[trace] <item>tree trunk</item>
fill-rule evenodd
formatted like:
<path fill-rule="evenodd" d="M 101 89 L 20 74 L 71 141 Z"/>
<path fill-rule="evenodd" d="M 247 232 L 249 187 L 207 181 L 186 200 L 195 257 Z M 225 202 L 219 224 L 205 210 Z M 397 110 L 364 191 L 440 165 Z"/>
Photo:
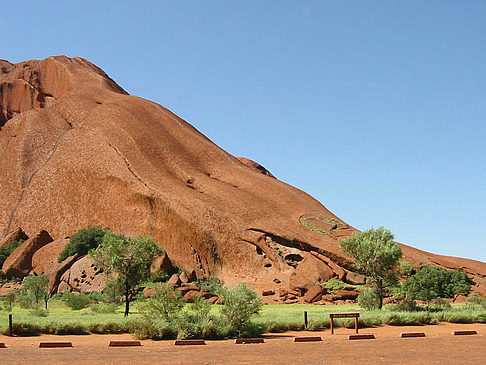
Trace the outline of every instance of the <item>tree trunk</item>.
<path fill-rule="evenodd" d="M 377 285 L 379 300 L 379 309 L 381 310 L 383 306 L 383 299 L 384 295 L 383 290 L 383 282 L 380 278 L 379 280 L 378 278 Z"/>
<path fill-rule="evenodd" d="M 125 293 L 125 311 L 124 316 L 127 317 L 129 313 L 129 290 L 130 289 L 126 288 Z"/>

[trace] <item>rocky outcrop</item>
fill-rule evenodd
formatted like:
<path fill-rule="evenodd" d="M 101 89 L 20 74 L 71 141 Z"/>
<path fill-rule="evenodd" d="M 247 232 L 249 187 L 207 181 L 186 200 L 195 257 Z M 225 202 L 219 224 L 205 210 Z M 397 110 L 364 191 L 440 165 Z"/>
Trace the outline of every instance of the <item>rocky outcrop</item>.
<path fill-rule="evenodd" d="M 33 268 L 33 257 L 37 250 L 38 250 L 49 243 L 53 241 L 53 239 L 49 234 L 49 233 L 43 230 L 33 237 L 24 242 L 15 250 L 12 253 L 5 261 L 2 268 L 4 275 L 8 278 L 14 278 L 12 277 L 22 278 L 30 274 Z"/>
<path fill-rule="evenodd" d="M 19 227 L 17 227 L 4 238 L 0 241 L 0 247 L 2 247 L 13 241 L 24 241 L 28 239 L 28 237 L 23 230 Z"/>
<path fill-rule="evenodd" d="M 73 264 L 70 269 L 65 271 L 63 275 L 61 276 L 58 288 L 58 292 L 71 291 L 84 293 L 97 292 L 101 292 L 104 288 L 106 281 L 106 276 L 102 274 L 103 272 L 93 261 L 90 256 L 84 256 Z"/>
<path fill-rule="evenodd" d="M 322 295 L 326 293 L 327 289 L 320 285 L 314 285 L 312 288 L 307 291 L 303 298 L 305 302 L 310 303 L 312 303 L 318 301 L 322 299 Z"/>
<path fill-rule="evenodd" d="M 309 290 L 312 287 L 319 283 L 323 283 L 329 280 L 335 275 L 331 268 L 321 261 L 313 256 L 308 255 L 300 262 L 290 280 L 290 289 L 299 291 L 303 294 Z"/>
<path fill-rule="evenodd" d="M 277 179 L 258 163 L 231 155 L 213 143 L 189 124 L 158 104 L 128 94 L 96 66 L 81 58 L 58 56 L 15 64 L 0 60 L 0 152 L 0 240 L 4 240 L 14 227 L 21 226 L 29 237 L 44 229 L 57 239 L 68 237 L 87 226 L 100 225 L 127 236 L 148 235 L 163 246 L 174 263 L 185 270 L 188 282 L 191 270 L 199 277 L 217 276 L 230 287 L 242 280 L 259 291 L 288 289 L 288 296 L 271 295 L 266 298 L 292 298 L 297 292 L 297 300 L 316 284 L 335 276 L 346 281 L 346 270 L 353 271 L 352 262 L 340 249 L 339 241 L 356 231 L 307 194 Z M 485 263 L 430 254 L 402 245 L 406 261 L 413 263 L 432 264 L 448 268 L 463 268 L 475 279 L 486 275 Z M 15 253 L 6 267 L 11 275 L 25 275 L 32 269 L 30 260 L 35 250 L 25 250 L 24 258 Z M 85 273 L 71 278 L 71 268 L 65 272 L 59 289 L 90 290 L 99 284 L 81 283 L 81 275 L 91 276 L 92 272 L 86 266 Z M 56 278 L 60 271 L 54 268 Z"/>

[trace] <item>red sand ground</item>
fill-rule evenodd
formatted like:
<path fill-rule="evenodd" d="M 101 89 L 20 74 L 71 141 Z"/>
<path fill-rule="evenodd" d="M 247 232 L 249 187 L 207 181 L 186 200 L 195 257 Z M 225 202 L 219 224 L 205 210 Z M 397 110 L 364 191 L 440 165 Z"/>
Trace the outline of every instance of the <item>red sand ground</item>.
<path fill-rule="evenodd" d="M 9 348 L 0 349 L 0 364 L 165 364 L 361 364 L 486 364 L 486 324 L 440 324 L 435 326 L 395 327 L 389 326 L 361 330 L 362 333 L 374 333 L 376 340 L 368 340 L 348 341 L 347 334 L 353 334 L 353 330 L 338 328 L 335 335 L 331 335 L 329 330 L 322 332 L 292 332 L 276 335 L 267 335 L 264 344 L 236 345 L 232 340 L 218 341 L 207 341 L 207 346 L 175 346 L 172 341 L 142 341 L 142 347 L 120 348 L 109 348 L 108 343 L 112 340 L 132 340 L 132 335 L 109 335 L 59 336 L 47 335 L 25 338 L 0 336 L 0 342 L 5 342 Z M 40 341 L 72 341 L 74 348 L 42 349 L 38 347 Z M 322 336 L 323 342 L 293 343 L 293 336 Z M 403 339 L 399 337 L 401 332 L 425 332 L 428 337 Z M 452 336 L 453 330 L 473 330 L 477 331 L 479 335 L 467 336 Z"/>

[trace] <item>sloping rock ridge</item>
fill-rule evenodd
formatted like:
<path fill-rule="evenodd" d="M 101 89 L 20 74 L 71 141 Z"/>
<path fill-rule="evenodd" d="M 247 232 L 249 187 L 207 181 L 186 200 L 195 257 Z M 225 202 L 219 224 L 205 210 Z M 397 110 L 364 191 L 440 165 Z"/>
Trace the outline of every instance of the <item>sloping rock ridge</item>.
<path fill-rule="evenodd" d="M 338 218 L 311 196 L 275 178 L 270 172 L 254 161 L 235 157 L 220 148 L 182 119 L 156 103 L 128 94 L 95 65 L 81 58 L 58 56 L 14 64 L 0 60 L 0 222 L 0 242 L 10 234 L 17 237 L 21 226 L 24 237 L 35 237 L 25 242 L 3 268 L 20 277 L 31 272 L 48 271 L 68 289 L 76 286 L 74 272 L 94 278 L 96 270 L 87 263 L 72 267 L 73 262 L 58 264 L 56 256 L 67 238 L 87 226 L 100 225 L 126 235 L 148 235 L 165 248 L 173 263 L 186 270 L 195 270 L 198 277 L 217 276 L 228 285 L 243 281 L 265 293 L 269 300 L 304 294 L 320 282 L 335 276 L 345 281 L 348 272 L 350 282 L 364 281 L 353 274 L 352 261 L 339 249 L 339 241 L 356 230 Z M 474 278 L 485 278 L 486 264 L 477 261 L 437 256 L 403 245 L 405 259 L 413 263 L 428 263 L 450 268 L 463 268 Z M 49 240 L 40 240 L 37 235 L 43 230 L 49 233 Z M 86 286 L 98 287 L 102 283 L 97 282 Z"/>

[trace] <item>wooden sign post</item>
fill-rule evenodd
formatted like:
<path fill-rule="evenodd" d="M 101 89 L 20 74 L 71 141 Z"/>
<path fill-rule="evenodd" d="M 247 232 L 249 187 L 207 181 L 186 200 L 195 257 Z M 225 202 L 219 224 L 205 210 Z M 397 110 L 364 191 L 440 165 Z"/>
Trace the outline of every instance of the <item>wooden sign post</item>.
<path fill-rule="evenodd" d="M 359 327 L 359 322 L 358 317 L 359 319 L 359 313 L 345 313 L 343 314 L 330 314 L 330 320 L 331 334 L 334 334 L 334 318 L 355 318 L 355 329 L 356 333 L 358 333 Z"/>

